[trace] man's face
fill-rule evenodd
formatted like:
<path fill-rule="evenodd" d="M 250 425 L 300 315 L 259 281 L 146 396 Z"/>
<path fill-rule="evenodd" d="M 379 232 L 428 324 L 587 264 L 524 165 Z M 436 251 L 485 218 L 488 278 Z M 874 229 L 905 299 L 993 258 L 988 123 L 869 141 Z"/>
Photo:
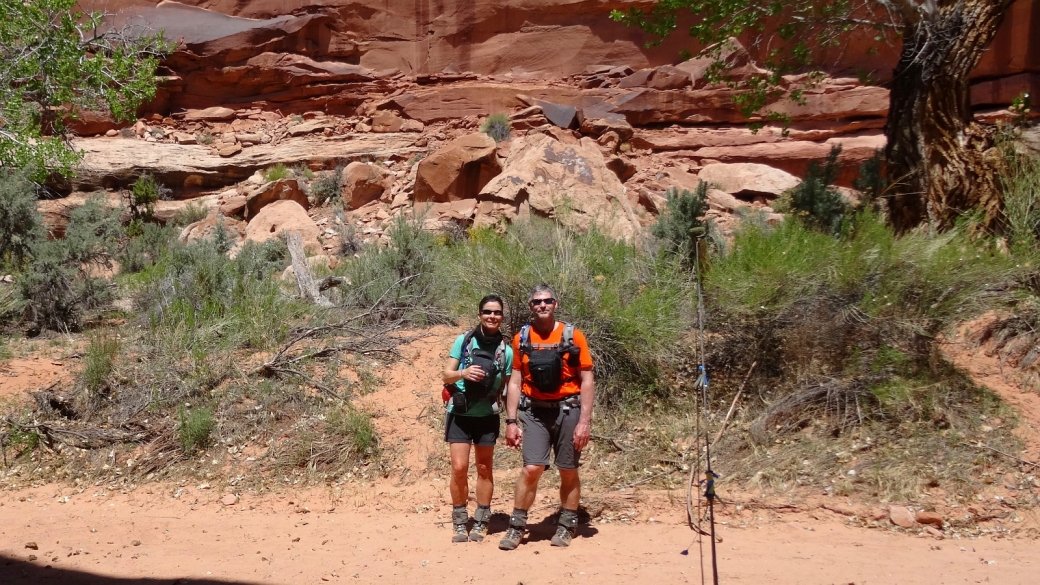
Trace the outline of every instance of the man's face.
<path fill-rule="evenodd" d="M 553 318 L 556 305 L 556 301 L 550 292 L 545 291 L 537 293 L 533 296 L 529 304 L 532 313 L 538 318 Z"/>

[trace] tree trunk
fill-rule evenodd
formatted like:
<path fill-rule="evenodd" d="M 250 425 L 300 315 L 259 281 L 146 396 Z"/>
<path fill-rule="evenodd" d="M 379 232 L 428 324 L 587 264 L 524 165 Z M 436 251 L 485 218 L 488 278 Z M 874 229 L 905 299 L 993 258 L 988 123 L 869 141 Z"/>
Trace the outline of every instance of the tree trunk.
<path fill-rule="evenodd" d="M 993 38 L 1013 0 L 940 0 L 933 14 L 922 13 L 920 20 L 904 27 L 902 52 L 893 77 L 889 115 L 885 131 L 888 141 L 886 149 L 887 173 L 895 193 L 889 201 L 890 219 L 898 231 L 906 231 L 927 220 L 935 229 L 949 229 L 960 214 L 975 208 L 983 210 L 985 228 L 998 229 L 1001 221 L 1002 201 L 997 173 L 1002 163 L 1000 153 L 994 146 L 994 128 L 976 124 L 971 110 L 969 76 Z"/>

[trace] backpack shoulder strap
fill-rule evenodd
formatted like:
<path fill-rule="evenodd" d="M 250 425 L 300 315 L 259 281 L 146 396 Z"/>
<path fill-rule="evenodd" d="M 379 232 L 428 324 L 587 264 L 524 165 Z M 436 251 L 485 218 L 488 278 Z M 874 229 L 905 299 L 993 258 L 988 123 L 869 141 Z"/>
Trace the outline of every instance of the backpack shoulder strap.
<path fill-rule="evenodd" d="M 523 325 L 520 330 L 520 342 L 519 346 L 520 352 L 530 354 L 531 349 L 530 338 L 530 329 L 531 325 L 529 323 Z"/>
<path fill-rule="evenodd" d="M 575 328 L 574 325 L 566 322 L 564 322 L 564 329 L 561 341 L 561 346 L 564 350 L 574 345 L 573 341 L 574 333 Z"/>
<path fill-rule="evenodd" d="M 500 371 L 505 371 L 505 357 L 507 345 L 504 338 L 499 344 L 495 352 L 495 360 L 497 364 Z"/>
<path fill-rule="evenodd" d="M 460 366 L 464 365 L 464 361 L 468 355 L 473 337 L 475 333 L 475 329 L 471 329 L 466 332 L 463 338 L 461 355 L 460 360 Z"/>

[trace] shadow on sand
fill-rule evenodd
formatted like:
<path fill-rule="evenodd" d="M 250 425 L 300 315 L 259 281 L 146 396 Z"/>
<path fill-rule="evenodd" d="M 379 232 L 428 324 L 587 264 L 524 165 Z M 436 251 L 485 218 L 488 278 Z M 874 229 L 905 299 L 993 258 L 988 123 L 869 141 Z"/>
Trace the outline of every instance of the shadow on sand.
<path fill-rule="evenodd" d="M 82 571 L 65 569 L 52 567 L 39 561 L 31 562 L 0 555 L 0 583 L 7 585 L 28 584 L 37 585 L 180 585 L 249 585 L 249 582 L 196 578 L 128 578 L 105 576 Z"/>

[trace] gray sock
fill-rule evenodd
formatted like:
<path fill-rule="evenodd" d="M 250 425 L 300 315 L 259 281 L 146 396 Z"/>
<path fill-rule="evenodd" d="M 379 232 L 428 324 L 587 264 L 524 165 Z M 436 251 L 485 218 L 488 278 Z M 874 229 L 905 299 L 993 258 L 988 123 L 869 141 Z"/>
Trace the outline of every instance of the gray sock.
<path fill-rule="evenodd" d="M 467 505 L 463 505 L 461 506 L 453 506 L 452 516 L 452 520 L 453 524 L 464 524 L 469 520 Z"/>
<path fill-rule="evenodd" d="M 510 520 L 509 525 L 515 528 L 522 529 L 526 527 L 528 511 L 522 509 L 514 508 Z"/>
<path fill-rule="evenodd" d="M 578 514 L 576 510 L 565 509 L 561 508 L 558 520 L 558 524 L 572 530 L 575 529 L 578 523 Z"/>

